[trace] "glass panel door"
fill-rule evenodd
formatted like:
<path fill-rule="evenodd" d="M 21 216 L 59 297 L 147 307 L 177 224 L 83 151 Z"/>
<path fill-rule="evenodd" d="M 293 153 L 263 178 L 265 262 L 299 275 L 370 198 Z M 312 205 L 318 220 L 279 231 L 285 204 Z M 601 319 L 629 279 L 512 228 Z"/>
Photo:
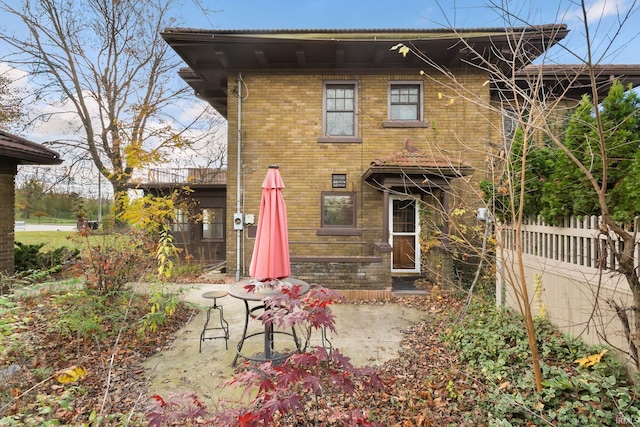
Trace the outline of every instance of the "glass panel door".
<path fill-rule="evenodd" d="M 420 251 L 418 239 L 419 233 L 419 227 L 417 203 L 414 198 L 392 196 L 390 206 L 390 244 L 393 248 L 392 255 L 392 272 L 420 272 Z"/>

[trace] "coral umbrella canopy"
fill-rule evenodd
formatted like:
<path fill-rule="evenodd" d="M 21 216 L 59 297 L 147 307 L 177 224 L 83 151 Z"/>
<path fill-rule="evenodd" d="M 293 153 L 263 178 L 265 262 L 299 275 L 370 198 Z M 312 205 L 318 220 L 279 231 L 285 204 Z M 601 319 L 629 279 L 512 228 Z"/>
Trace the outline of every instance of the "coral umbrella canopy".
<path fill-rule="evenodd" d="M 282 189 L 284 185 L 277 166 L 270 166 L 263 183 L 262 197 L 257 226 L 254 248 L 249 270 L 250 276 L 262 282 L 286 278 L 290 275 L 290 263 L 286 206 L 282 194 Z"/>

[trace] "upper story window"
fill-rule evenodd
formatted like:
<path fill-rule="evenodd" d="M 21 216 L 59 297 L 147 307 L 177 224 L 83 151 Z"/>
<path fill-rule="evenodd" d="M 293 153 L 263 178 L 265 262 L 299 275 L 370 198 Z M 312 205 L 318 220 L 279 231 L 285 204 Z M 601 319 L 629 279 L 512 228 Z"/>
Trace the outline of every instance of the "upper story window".
<path fill-rule="evenodd" d="M 517 122 L 516 113 L 513 111 L 508 109 L 504 109 L 502 117 L 503 131 L 503 136 L 504 148 L 507 152 L 510 148 L 517 129 Z"/>
<path fill-rule="evenodd" d="M 388 120 L 383 123 L 383 127 L 425 127 L 429 124 L 423 121 L 423 86 L 422 82 L 389 82 L 388 97 Z"/>
<path fill-rule="evenodd" d="M 390 102 L 389 115 L 390 120 L 421 120 L 421 101 L 420 86 L 415 84 L 392 84 L 390 88 L 389 99 Z"/>
<path fill-rule="evenodd" d="M 348 81 L 341 81 L 337 82 L 324 82 L 323 107 L 323 137 L 319 138 L 319 142 L 362 142 L 357 137 L 357 113 L 358 109 L 357 100 L 357 86 L 356 82 Z"/>
<path fill-rule="evenodd" d="M 328 136 L 355 136 L 355 105 L 356 101 L 355 96 L 356 89 L 354 84 L 327 84 L 325 88 L 326 99 L 325 134 Z"/>

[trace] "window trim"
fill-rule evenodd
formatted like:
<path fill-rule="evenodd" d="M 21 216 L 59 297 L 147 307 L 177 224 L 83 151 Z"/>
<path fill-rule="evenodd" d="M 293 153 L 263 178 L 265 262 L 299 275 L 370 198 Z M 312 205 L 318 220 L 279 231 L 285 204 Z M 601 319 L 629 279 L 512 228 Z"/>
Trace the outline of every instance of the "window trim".
<path fill-rule="evenodd" d="M 321 191 L 320 216 L 320 227 L 322 230 L 337 229 L 343 230 L 348 229 L 357 229 L 357 192 L 333 191 Z M 352 220 L 351 224 L 345 225 L 329 225 L 325 224 L 325 220 L 324 216 L 325 210 L 325 196 L 350 196 L 353 204 L 353 209 Z"/>
<path fill-rule="evenodd" d="M 216 207 L 204 207 L 200 210 L 203 216 L 203 219 L 201 223 L 201 240 L 211 242 L 219 242 L 225 240 L 225 208 L 218 206 Z M 209 210 L 213 211 L 220 210 L 220 222 L 209 222 L 208 225 L 221 225 L 221 237 L 205 237 L 204 228 L 204 210 Z"/>
<path fill-rule="evenodd" d="M 429 122 L 424 120 L 424 81 L 411 81 L 399 80 L 397 81 L 389 81 L 387 91 L 387 120 L 383 121 L 382 126 L 384 128 L 424 128 L 429 127 Z M 391 91 L 396 86 L 418 86 L 419 93 L 418 108 L 418 116 L 417 120 L 412 120 L 392 119 L 391 116 L 392 105 L 391 96 Z"/>
<path fill-rule="evenodd" d="M 331 142 L 354 143 L 361 143 L 362 139 L 358 135 L 358 130 L 359 124 L 358 120 L 359 102 L 358 80 L 327 80 L 323 81 L 322 110 L 322 136 L 318 138 L 318 142 Z M 353 135 L 331 135 L 327 134 L 327 91 L 328 87 L 333 85 L 348 85 L 353 86 L 354 93 L 353 120 Z"/>

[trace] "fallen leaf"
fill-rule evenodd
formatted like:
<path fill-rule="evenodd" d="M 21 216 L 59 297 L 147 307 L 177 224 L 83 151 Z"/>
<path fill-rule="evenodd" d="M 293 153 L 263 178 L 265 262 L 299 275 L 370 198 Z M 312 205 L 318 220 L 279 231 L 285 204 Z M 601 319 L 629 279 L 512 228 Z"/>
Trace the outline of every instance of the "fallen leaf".
<path fill-rule="evenodd" d="M 603 349 L 600 353 L 575 360 L 575 364 L 576 363 L 583 367 L 589 367 L 593 366 L 601 361 L 602 357 L 607 353 L 607 349 Z"/>
<path fill-rule="evenodd" d="M 65 384 L 75 382 L 85 377 L 87 372 L 85 368 L 76 365 L 59 371 L 54 374 L 54 376 L 59 383 Z"/>

